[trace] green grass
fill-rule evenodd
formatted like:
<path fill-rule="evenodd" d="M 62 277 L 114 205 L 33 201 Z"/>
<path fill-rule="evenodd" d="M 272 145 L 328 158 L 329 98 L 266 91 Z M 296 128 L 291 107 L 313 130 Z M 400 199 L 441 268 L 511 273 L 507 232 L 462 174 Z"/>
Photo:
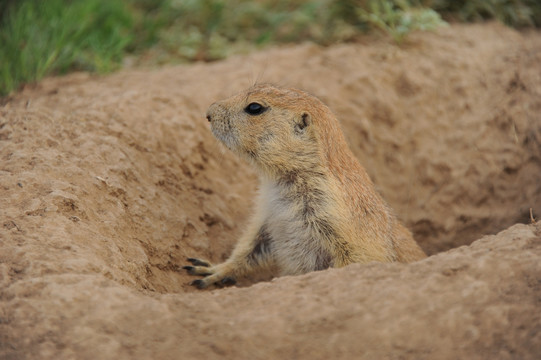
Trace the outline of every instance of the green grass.
<path fill-rule="evenodd" d="M 388 34 L 398 43 L 402 42 L 407 35 L 415 30 L 433 30 L 446 24 L 440 17 L 438 13 L 431 9 L 419 6 L 413 6 L 405 0 L 396 0 L 394 1 L 369 1 L 369 9 L 358 8 L 356 11 L 359 19 Z"/>
<path fill-rule="evenodd" d="M 515 28 L 530 27 L 541 27 L 541 1 L 537 0 L 423 0 L 423 5 L 431 8 L 443 15 L 445 18 L 457 20 L 465 22 L 473 22 L 491 19 L 495 19 Z"/>
<path fill-rule="evenodd" d="M 413 30 L 429 30 L 445 24 L 440 16 L 447 20 L 476 21 L 495 18 L 513 27 L 541 26 L 541 1 L 536 0 L 283 0 L 5 0 L 0 0 L 0 96 L 10 94 L 23 84 L 37 82 L 44 76 L 61 74 L 76 70 L 104 73 L 119 68 L 125 55 L 133 56 L 138 64 L 157 64 L 184 61 L 212 61 L 269 44 L 310 41 L 322 44 L 352 41 L 360 34 L 376 30 L 389 36 L 400 44 Z"/>
<path fill-rule="evenodd" d="M 74 70 L 82 70 L 102 72 L 110 71 L 118 67 L 127 47 L 133 40 L 130 30 L 133 20 L 122 1 L 81 0 L 77 1 L 49 0 L 45 1 L 21 0 L 16 7 L 12 5 L 4 15 L 0 33 L 0 93 L 6 94 L 17 88 L 21 83 L 34 82 L 51 73 L 63 73 Z"/>

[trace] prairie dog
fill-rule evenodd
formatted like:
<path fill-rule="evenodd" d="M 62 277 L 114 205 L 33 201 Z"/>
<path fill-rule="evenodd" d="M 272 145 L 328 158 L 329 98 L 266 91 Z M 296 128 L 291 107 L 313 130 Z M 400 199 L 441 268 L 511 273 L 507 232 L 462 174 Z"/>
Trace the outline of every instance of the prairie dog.
<path fill-rule="evenodd" d="M 192 285 L 202 289 L 212 285 L 232 285 L 240 277 L 257 275 L 262 272 L 270 272 L 276 275 L 293 275 L 356 263 L 381 262 L 412 262 L 426 257 L 409 232 L 397 219 L 376 191 L 366 172 L 349 149 L 337 120 L 328 107 L 315 97 L 301 90 L 280 88 L 265 84 L 254 86 L 239 94 L 211 105 L 207 113 L 213 134 L 229 149 L 255 166 L 260 176 L 260 186 L 255 213 L 228 260 L 214 266 L 205 261 L 189 258 L 192 265 L 183 267 L 192 275 L 203 275 L 204 278 L 193 281 Z"/>

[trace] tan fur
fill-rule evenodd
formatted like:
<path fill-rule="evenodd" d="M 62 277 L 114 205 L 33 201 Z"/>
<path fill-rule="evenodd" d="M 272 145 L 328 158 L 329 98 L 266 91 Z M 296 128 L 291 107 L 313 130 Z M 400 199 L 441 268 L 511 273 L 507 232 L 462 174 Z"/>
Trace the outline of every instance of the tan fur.
<path fill-rule="evenodd" d="M 193 285 L 203 288 L 215 283 L 231 284 L 238 277 L 256 275 L 264 271 L 270 271 L 277 275 L 293 275 L 333 267 L 341 267 L 352 263 L 385 262 L 409 262 L 421 259 L 426 256 L 416 243 L 407 229 L 401 225 L 381 197 L 377 194 L 371 181 L 348 147 L 338 122 L 327 106 L 310 94 L 294 89 L 283 89 L 268 85 L 257 85 L 242 93 L 211 105 L 207 114 L 214 135 L 228 148 L 253 164 L 260 174 L 261 186 L 255 214 L 229 259 L 224 263 L 213 266 L 195 259 L 190 259 L 195 266 L 184 267 L 193 275 L 207 275 L 203 279 L 194 281 Z M 252 103 L 261 104 L 265 110 L 259 114 L 249 114 L 245 108 Z"/>

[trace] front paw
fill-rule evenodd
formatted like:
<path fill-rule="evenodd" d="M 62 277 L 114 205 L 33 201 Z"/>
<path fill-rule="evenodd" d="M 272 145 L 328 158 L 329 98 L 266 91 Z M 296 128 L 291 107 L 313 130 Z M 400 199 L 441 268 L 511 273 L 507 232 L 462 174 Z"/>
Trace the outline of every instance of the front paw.
<path fill-rule="evenodd" d="M 209 263 L 205 261 L 199 259 L 193 258 L 187 258 L 187 262 L 188 261 L 193 264 L 191 265 L 206 267 L 210 267 L 213 266 Z"/>
<path fill-rule="evenodd" d="M 218 281 L 216 277 L 216 279 L 212 279 L 212 276 L 210 276 L 205 278 L 192 281 L 190 284 L 191 285 L 198 288 L 199 289 L 204 289 L 208 287 L 213 284 L 219 287 L 230 286 L 232 286 L 236 284 L 236 280 L 234 278 L 230 277 L 225 277 Z"/>
<path fill-rule="evenodd" d="M 187 270 L 188 274 L 193 275 L 199 275 L 206 276 L 214 274 L 211 270 L 212 265 L 209 263 L 205 261 L 193 258 L 189 258 L 186 260 L 193 264 L 193 266 L 187 265 L 189 266 L 183 266 L 183 269 Z"/>
<path fill-rule="evenodd" d="M 225 271 L 227 267 L 222 264 L 217 266 L 213 266 L 208 262 L 193 258 L 186 259 L 193 265 L 184 266 L 183 269 L 187 270 L 188 274 L 193 275 L 201 275 L 205 278 L 192 281 L 191 285 L 201 289 L 206 288 L 214 284 L 219 287 L 236 285 L 235 277 L 229 276 L 227 271 Z"/>

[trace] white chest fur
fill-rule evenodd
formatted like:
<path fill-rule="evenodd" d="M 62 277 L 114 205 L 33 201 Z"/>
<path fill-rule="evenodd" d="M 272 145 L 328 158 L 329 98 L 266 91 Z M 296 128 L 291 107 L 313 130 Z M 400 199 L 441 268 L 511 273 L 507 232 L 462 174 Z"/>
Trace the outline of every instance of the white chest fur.
<path fill-rule="evenodd" d="M 306 216 L 305 202 L 299 196 L 295 196 L 286 186 L 268 182 L 262 182 L 260 198 L 265 225 L 272 239 L 270 246 L 273 256 L 281 275 L 295 275 L 325 268 L 332 264 L 329 253 L 324 245 L 323 241 L 314 230 L 313 225 Z"/>

